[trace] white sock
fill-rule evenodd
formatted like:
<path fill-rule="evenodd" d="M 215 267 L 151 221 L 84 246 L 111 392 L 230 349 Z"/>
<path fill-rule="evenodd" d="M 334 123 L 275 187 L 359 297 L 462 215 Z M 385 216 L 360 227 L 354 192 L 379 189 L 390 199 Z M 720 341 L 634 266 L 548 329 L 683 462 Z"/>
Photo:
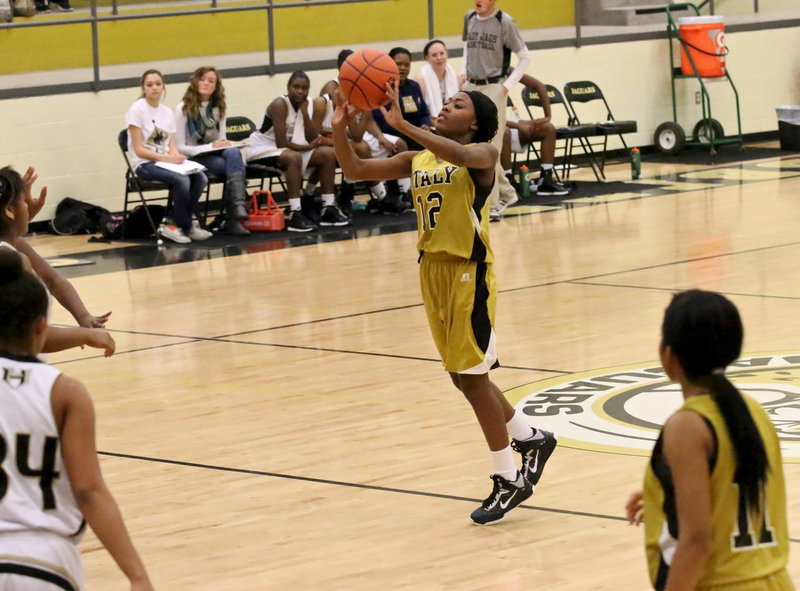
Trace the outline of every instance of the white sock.
<path fill-rule="evenodd" d="M 297 198 L 289 198 L 290 210 L 293 211 L 300 211 L 301 209 L 301 200 L 298 196 Z"/>
<path fill-rule="evenodd" d="M 515 410 L 514 414 L 510 420 L 506 424 L 508 434 L 514 439 L 518 441 L 524 441 L 532 438 L 536 431 L 527 422 L 520 411 Z"/>
<path fill-rule="evenodd" d="M 374 198 L 379 200 L 384 198 L 386 195 L 386 189 L 384 184 L 382 181 L 377 183 L 369 188 L 370 192 Z"/>
<path fill-rule="evenodd" d="M 510 169 L 507 169 L 503 171 L 506 176 L 511 176 L 512 174 L 512 170 Z"/>
<path fill-rule="evenodd" d="M 490 451 L 493 469 L 494 473 L 499 475 L 512 482 L 516 480 L 518 472 L 515 461 L 515 456 L 510 445 L 499 451 Z"/>
<path fill-rule="evenodd" d="M 411 184 L 410 178 L 401 178 L 403 179 L 398 179 L 398 186 L 401 192 L 405 192 L 410 190 Z"/>
<path fill-rule="evenodd" d="M 317 187 L 317 183 L 308 182 L 304 191 L 306 195 L 314 195 L 315 192 Z"/>
<path fill-rule="evenodd" d="M 335 203 L 335 195 L 332 193 L 328 194 L 322 194 L 321 196 L 323 204 L 323 206 L 327 206 L 334 205 Z"/>
<path fill-rule="evenodd" d="M 545 171 L 553 169 L 554 165 L 551 163 L 552 164 L 548 164 L 542 163 L 541 166 L 542 171 Z"/>

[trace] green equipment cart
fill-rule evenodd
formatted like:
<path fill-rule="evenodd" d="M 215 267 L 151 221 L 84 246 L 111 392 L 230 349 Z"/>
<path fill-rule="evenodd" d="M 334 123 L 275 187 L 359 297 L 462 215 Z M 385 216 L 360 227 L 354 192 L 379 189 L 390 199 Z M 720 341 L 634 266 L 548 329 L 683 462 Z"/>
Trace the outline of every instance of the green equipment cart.
<path fill-rule="evenodd" d="M 709 55 L 726 55 L 727 47 L 722 54 L 714 54 L 694 45 L 682 37 L 673 11 L 693 10 L 696 16 L 700 16 L 700 9 L 692 3 L 673 3 L 664 8 L 667 16 L 667 35 L 670 53 L 670 67 L 673 119 L 660 124 L 654 133 L 654 144 L 659 151 L 665 154 L 678 154 L 687 146 L 709 146 L 711 156 L 716 154 L 717 145 L 737 143 L 742 147 L 742 136 L 739 95 L 727 68 L 724 69 L 724 75 L 731 87 L 735 97 L 738 135 L 725 137 L 722 124 L 712 116 L 711 99 L 693 54 L 697 52 Z M 676 79 L 696 79 L 700 86 L 702 117 L 694 127 L 691 139 L 687 139 L 686 133 L 678 122 L 676 95 Z M 680 64 L 682 57 L 686 57 L 691 65 L 692 74 L 683 74 Z M 673 40 L 680 41 L 680 51 L 683 55 L 675 55 Z"/>

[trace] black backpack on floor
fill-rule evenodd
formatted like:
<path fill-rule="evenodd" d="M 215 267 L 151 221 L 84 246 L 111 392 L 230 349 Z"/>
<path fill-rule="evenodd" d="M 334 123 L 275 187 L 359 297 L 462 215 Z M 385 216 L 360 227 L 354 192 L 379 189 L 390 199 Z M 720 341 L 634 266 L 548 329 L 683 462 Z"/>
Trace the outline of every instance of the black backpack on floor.
<path fill-rule="evenodd" d="M 166 207 L 157 205 L 138 206 L 128 212 L 127 217 L 123 217 L 122 214 L 112 214 L 108 212 L 101 217 L 100 226 L 100 231 L 107 240 L 114 240 L 124 238 L 137 239 L 146 238 L 153 235 L 153 229 L 147 216 L 148 210 L 155 226 L 157 226 L 166 213 Z"/>
<path fill-rule="evenodd" d="M 55 233 L 60 235 L 91 234 L 99 232 L 101 216 L 110 213 L 107 209 L 71 198 L 66 196 L 57 206 L 55 216 L 50 222 L 50 226 Z"/>

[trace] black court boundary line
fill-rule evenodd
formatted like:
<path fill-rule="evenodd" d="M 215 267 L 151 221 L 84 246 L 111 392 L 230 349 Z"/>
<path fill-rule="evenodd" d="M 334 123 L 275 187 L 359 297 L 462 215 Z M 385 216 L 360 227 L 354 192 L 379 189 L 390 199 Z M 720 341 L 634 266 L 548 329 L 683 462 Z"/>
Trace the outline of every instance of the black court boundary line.
<path fill-rule="evenodd" d="M 165 464 L 216 471 L 293 480 L 312 483 L 374 491 L 394 493 L 449 500 L 461 501 L 480 504 L 483 500 L 461 496 L 366 484 L 279 473 L 264 471 L 206 464 L 112 452 L 98 451 L 99 455 L 118 458 Z M 586 512 L 542 507 L 529 505 L 519 505 L 518 508 L 552 513 L 619 521 L 625 521 L 625 517 Z"/>
<path fill-rule="evenodd" d="M 116 352 L 115 356 L 128 354 L 181 345 L 191 344 L 201 342 L 211 342 L 250 345 L 261 347 L 271 347 L 357 355 L 373 356 L 406 360 L 441 363 L 439 359 L 366 351 L 361 351 L 276 343 L 265 343 L 241 340 L 232 340 L 215 337 L 189 337 L 170 335 L 162 335 L 155 333 L 144 333 L 133 331 L 115 331 L 109 330 L 109 332 L 178 338 L 185 339 L 179 342 L 163 344 Z M 575 372 L 570 371 L 505 365 L 501 365 L 502 368 L 526 371 L 536 371 L 563 375 Z M 101 359 L 106 357 L 101 355 L 90 356 L 69 360 L 65 360 L 53 363 L 50 365 L 59 365 L 84 361 L 91 359 Z"/>
<path fill-rule="evenodd" d="M 561 284 L 577 283 L 600 278 L 655 269 L 705 260 L 711 260 L 779 248 L 782 248 L 800 245 L 800 241 L 787 243 L 728 252 L 712 256 L 703 256 L 693 257 L 623 270 L 609 272 L 568 279 L 563 279 L 537 284 L 499 290 L 499 293 L 505 293 L 541 287 L 546 287 Z M 749 294 L 753 297 L 758 297 L 758 294 Z M 772 296 L 760 296 L 768 298 Z"/>
<path fill-rule="evenodd" d="M 380 313 L 422 307 L 422 303 L 400 306 L 354 313 L 295 323 L 257 329 L 211 337 L 195 337 L 147 332 L 108 329 L 110 333 L 133 334 L 168 338 L 185 339 L 181 342 L 164 344 L 118 352 L 114 355 L 120 355 L 204 341 L 312 350 L 337 353 L 364 355 L 427 361 L 438 361 L 432 359 L 382 353 L 332 349 L 306 346 L 233 340 L 228 337 L 314 324 Z M 800 241 L 793 242 L 724 253 L 712 256 L 693 257 L 657 264 L 568 279 L 559 280 L 512 288 L 502 289 L 497 293 L 508 293 L 563 284 L 581 284 L 620 288 L 635 288 L 677 292 L 678 288 L 650 288 L 622 285 L 593 283 L 588 280 L 690 263 L 705 260 L 710 260 L 800 245 Z M 509 369 L 513 369 L 562 374 L 576 373 L 572 371 L 512 366 L 502 366 Z M 727 294 L 743 297 L 758 297 L 766 299 L 785 299 L 792 300 L 799 299 L 788 296 L 776 296 L 757 294 Z M 91 359 L 104 358 L 103 354 L 58 362 L 52 365 L 58 365 Z"/>
<path fill-rule="evenodd" d="M 483 500 L 441 493 L 436 493 L 389 487 L 326 479 L 223 466 L 218 466 L 193 462 L 174 460 L 114 452 L 98 451 L 99 455 L 123 459 L 127 459 L 225 472 L 261 476 L 336 486 L 340 486 L 380 492 L 385 492 L 475 503 L 481 503 Z M 627 521 L 625 517 L 595 513 L 520 504 L 518 508 L 549 513 L 616 521 Z M 800 539 L 789 538 L 789 542 L 800 543 Z"/>

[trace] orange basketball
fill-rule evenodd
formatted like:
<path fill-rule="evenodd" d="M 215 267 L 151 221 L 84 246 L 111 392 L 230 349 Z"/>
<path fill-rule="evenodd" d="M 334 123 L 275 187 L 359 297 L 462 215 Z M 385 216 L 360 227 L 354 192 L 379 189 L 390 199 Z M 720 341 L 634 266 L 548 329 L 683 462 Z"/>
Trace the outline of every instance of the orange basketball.
<path fill-rule="evenodd" d="M 398 68 L 393 59 L 385 53 L 375 49 L 362 49 L 348 56 L 339 71 L 339 81 L 341 90 L 350 103 L 360 110 L 372 110 L 389 102 L 386 92 L 386 82 L 392 83 L 399 78 Z"/>

